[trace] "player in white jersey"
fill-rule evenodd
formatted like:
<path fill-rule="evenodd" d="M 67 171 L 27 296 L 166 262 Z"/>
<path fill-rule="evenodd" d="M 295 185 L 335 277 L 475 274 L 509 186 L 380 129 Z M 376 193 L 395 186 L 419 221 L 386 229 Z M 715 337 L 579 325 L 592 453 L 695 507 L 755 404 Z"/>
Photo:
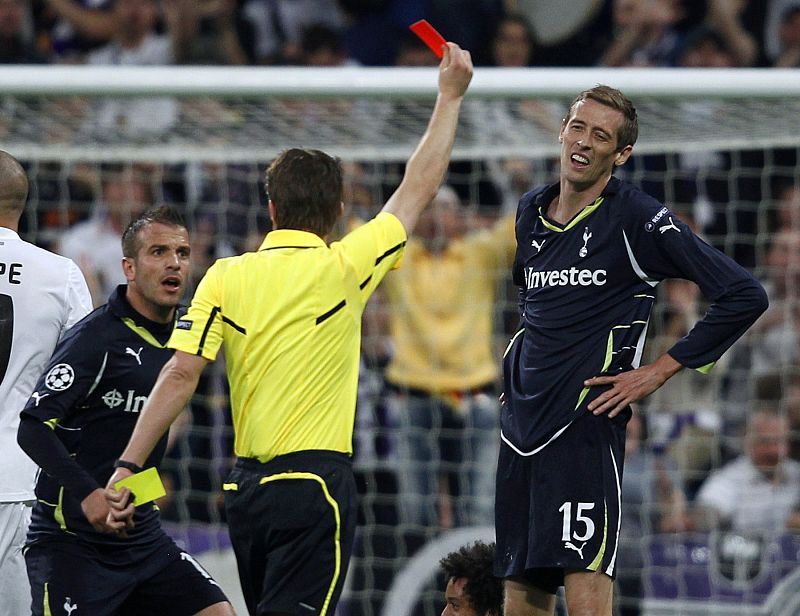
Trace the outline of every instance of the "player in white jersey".
<path fill-rule="evenodd" d="M 91 311 L 92 304 L 87 285 L 77 265 L 70 260 L 42 249 L 22 240 L 17 233 L 19 220 L 24 208 L 28 191 L 28 181 L 24 170 L 17 160 L 0 150 L 0 614 L 30 614 L 31 597 L 25 563 L 22 553 L 34 495 L 36 466 L 19 447 L 16 440 L 20 414 L 62 333 Z"/>

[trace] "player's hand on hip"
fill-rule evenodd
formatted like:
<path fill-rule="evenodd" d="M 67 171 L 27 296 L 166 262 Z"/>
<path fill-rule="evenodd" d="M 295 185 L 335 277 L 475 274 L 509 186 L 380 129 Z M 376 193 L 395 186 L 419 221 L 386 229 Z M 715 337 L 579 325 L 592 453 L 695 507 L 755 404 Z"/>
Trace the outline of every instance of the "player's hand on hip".
<path fill-rule="evenodd" d="M 439 68 L 439 90 L 442 95 L 454 98 L 461 98 L 466 91 L 473 74 L 473 65 L 470 52 L 462 49 L 455 43 L 447 42 Z"/>
<path fill-rule="evenodd" d="M 613 376 L 606 376 L 594 377 L 585 381 L 584 385 L 588 387 L 611 385 L 610 389 L 604 392 L 588 405 L 588 410 L 595 415 L 607 413 L 610 418 L 614 417 L 627 407 L 648 395 L 660 387 L 665 381 L 661 373 L 650 365 Z"/>

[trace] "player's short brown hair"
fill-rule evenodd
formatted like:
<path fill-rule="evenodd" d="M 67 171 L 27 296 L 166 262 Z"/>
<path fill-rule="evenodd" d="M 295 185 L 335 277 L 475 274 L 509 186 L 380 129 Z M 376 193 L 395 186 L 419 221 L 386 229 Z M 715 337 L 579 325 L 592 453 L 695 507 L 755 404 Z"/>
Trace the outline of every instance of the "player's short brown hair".
<path fill-rule="evenodd" d="M 266 172 L 266 189 L 268 197 L 275 205 L 277 221 L 272 221 L 276 228 L 303 230 L 314 233 L 321 237 L 328 235 L 339 217 L 343 186 L 341 161 L 319 150 L 293 148 L 284 151 L 271 163 Z"/>
<path fill-rule="evenodd" d="M 135 258 L 141 246 L 140 237 L 140 232 L 149 225 L 157 223 L 173 227 L 179 227 L 186 228 L 186 224 L 182 216 L 174 207 L 166 205 L 160 205 L 147 210 L 130 222 L 123 233 L 121 240 L 123 256 L 127 258 Z"/>
<path fill-rule="evenodd" d="M 617 151 L 621 151 L 629 145 L 633 147 L 638 137 L 638 118 L 636 110 L 631 101 L 619 90 L 606 85 L 598 85 L 593 88 L 584 91 L 577 95 L 570 105 L 568 113 L 564 119 L 564 123 L 568 122 L 572 116 L 576 105 L 580 102 L 587 100 L 591 100 L 621 112 L 624 119 L 617 135 Z"/>

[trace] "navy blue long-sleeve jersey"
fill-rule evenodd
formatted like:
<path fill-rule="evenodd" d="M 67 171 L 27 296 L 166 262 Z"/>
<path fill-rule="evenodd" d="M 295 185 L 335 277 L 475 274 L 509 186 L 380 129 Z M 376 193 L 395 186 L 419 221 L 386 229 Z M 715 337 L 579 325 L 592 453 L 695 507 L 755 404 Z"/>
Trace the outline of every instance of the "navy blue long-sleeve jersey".
<path fill-rule="evenodd" d="M 80 503 L 94 489 L 105 486 L 113 471 L 113 464 L 127 444 L 142 409 L 162 367 L 174 353 L 165 346 L 174 325 L 151 322 L 134 310 L 125 298 L 127 287 L 122 284 L 111 296 L 108 303 L 92 312 L 70 329 L 59 344 L 22 413 L 18 437 L 21 446 L 42 468 L 37 480 L 35 504 L 28 536 L 29 543 L 48 538 L 63 538 L 66 534 L 96 544 L 108 545 L 123 542 L 126 547 L 148 545 L 162 536 L 157 511 L 152 503 L 137 508 L 134 518 L 135 526 L 125 539 L 95 531 L 83 514 Z M 166 445 L 166 436 L 158 444 L 144 466 L 156 466 L 162 459 Z"/>
<path fill-rule="evenodd" d="M 524 195 L 519 203 L 516 225 L 517 252 L 513 269 L 514 283 L 520 287 L 522 325 L 506 351 L 504 359 L 505 404 L 501 415 L 502 439 L 522 456 L 538 450 L 586 410 L 589 403 L 608 388 L 584 388 L 583 381 L 594 376 L 616 374 L 639 367 L 652 306 L 655 300 L 654 288 L 662 279 L 679 278 L 694 281 L 711 305 L 702 319 L 668 353 L 683 366 L 706 372 L 767 307 L 767 295 L 756 279 L 734 261 L 701 240 L 667 208 L 631 184 L 612 177 L 599 198 L 563 226 L 546 217 L 547 208 L 559 192 L 559 184 L 541 187 Z"/>

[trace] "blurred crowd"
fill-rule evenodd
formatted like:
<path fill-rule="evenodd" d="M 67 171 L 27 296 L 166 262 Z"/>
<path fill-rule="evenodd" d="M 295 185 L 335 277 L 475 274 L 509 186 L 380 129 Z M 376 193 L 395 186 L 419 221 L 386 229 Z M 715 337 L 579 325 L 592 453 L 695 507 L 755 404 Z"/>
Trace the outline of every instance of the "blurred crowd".
<path fill-rule="evenodd" d="M 471 50 L 478 65 L 503 67 L 548 66 L 796 67 L 800 62 L 800 3 L 795 0 L 586 0 L 571 2 L 568 12 L 558 0 L 213 0 L 0 0 L 0 63 L 74 63 L 145 65 L 178 64 L 212 65 L 399 66 L 427 65 L 434 61 L 421 43 L 408 31 L 408 25 L 421 18 L 427 18 L 448 38 Z"/>

